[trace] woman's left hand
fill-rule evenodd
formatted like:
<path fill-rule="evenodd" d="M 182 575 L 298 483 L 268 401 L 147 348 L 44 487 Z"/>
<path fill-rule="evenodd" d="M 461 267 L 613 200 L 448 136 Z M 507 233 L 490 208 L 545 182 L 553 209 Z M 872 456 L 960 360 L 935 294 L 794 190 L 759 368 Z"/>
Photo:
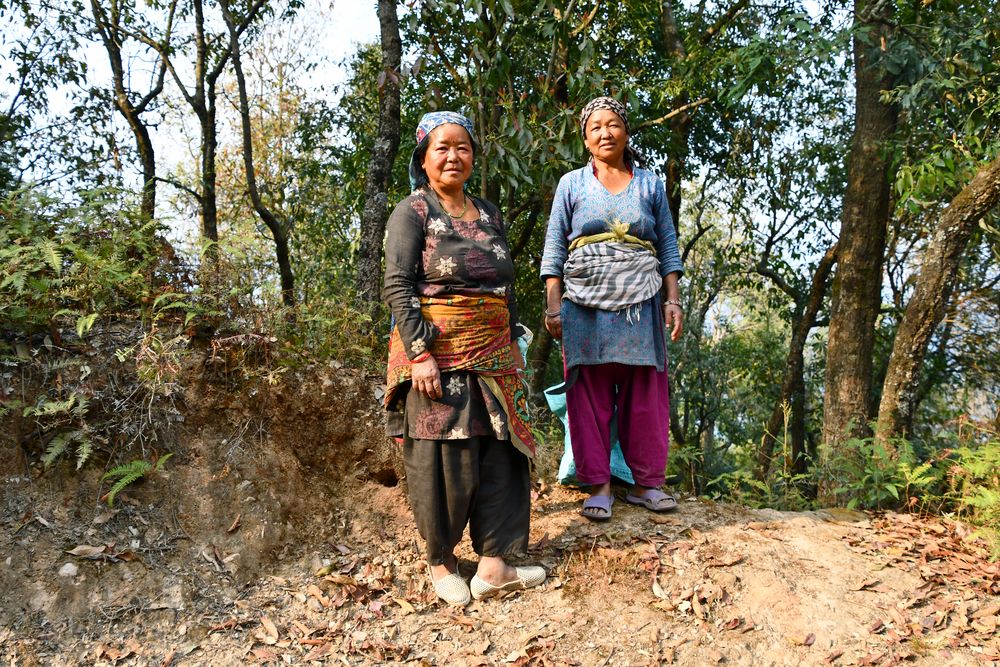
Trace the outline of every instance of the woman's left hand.
<path fill-rule="evenodd" d="M 676 342 L 680 337 L 683 331 L 683 312 L 680 306 L 673 304 L 663 304 L 663 314 L 665 323 L 671 330 L 670 335 L 671 341 Z"/>

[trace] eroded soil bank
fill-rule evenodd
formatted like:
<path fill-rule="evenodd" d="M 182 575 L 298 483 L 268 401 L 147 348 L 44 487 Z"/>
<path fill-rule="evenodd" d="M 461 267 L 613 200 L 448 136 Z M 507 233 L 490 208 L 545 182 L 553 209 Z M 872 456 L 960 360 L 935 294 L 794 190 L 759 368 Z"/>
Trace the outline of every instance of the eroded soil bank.
<path fill-rule="evenodd" d="M 76 472 L 68 461 L 46 472 L 26 462 L 9 427 L 4 432 L 0 513 L 0 665 L 178 665 L 414 663 L 432 665 L 781 665 L 1000 664 L 1000 567 L 987 561 L 987 551 L 962 524 L 908 515 L 869 515 L 840 511 L 798 513 L 755 511 L 685 497 L 676 513 L 660 516 L 618 501 L 611 522 L 595 525 L 576 515 L 583 494 L 542 481 L 534 505 L 530 552 L 524 561 L 544 564 L 550 577 L 541 588 L 455 609 L 440 605 L 430 591 L 395 452 L 381 431 L 379 379 L 330 365 L 288 372 L 261 397 L 208 382 L 191 382 L 175 405 L 174 456 L 162 472 L 120 494 L 113 509 L 98 500 L 107 489 L 100 463 Z M 471 576 L 475 557 L 465 544 L 460 568 Z"/>

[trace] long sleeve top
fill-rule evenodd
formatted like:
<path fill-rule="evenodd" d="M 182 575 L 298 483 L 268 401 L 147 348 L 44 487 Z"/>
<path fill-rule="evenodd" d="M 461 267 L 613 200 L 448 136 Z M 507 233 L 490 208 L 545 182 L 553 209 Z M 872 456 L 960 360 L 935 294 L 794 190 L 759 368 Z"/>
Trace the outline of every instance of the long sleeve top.
<path fill-rule="evenodd" d="M 435 198 L 418 189 L 396 206 L 387 223 L 383 299 L 389 306 L 410 360 L 431 347 L 437 335 L 435 327 L 422 316 L 419 298 L 458 294 L 473 296 L 489 294 L 506 298 L 509 309 L 512 341 L 524 333 L 517 319 L 517 307 L 513 289 L 514 271 L 504 225 L 498 209 L 491 203 L 475 197 L 471 198 L 480 212 L 480 219 L 471 221 L 455 220 L 445 213 Z"/>
<path fill-rule="evenodd" d="M 661 276 L 683 272 L 678 250 L 676 235 L 664 186 L 658 177 L 646 169 L 636 168 L 627 187 L 618 194 L 611 194 L 594 174 L 591 164 L 563 175 L 556 190 L 547 229 L 540 271 L 541 278 L 562 277 L 569 246 L 576 238 L 606 232 L 612 222 L 628 223 L 628 234 L 650 242 L 655 247 Z M 562 305 L 563 346 L 568 372 L 575 366 L 608 363 L 655 366 L 660 372 L 666 367 L 665 328 L 659 293 L 641 304 L 637 318 L 630 318 L 623 312 L 604 311 L 580 306 L 564 299 Z"/>
<path fill-rule="evenodd" d="M 412 360 L 426 350 L 434 351 L 433 345 L 440 332 L 421 312 L 420 297 L 471 296 L 490 295 L 506 298 L 512 341 L 522 335 L 513 288 L 514 272 L 504 225 L 498 209 L 491 203 L 478 198 L 471 198 L 481 216 L 471 221 L 452 219 L 441 207 L 435 198 L 419 188 L 396 206 L 387 223 L 383 298 L 390 308 L 408 358 Z M 416 391 L 403 390 L 387 408 L 387 432 L 389 436 L 438 441 L 490 436 L 502 440 L 510 439 L 509 418 L 503 405 L 474 371 L 454 370 L 441 372 L 443 396 L 435 401 Z"/>

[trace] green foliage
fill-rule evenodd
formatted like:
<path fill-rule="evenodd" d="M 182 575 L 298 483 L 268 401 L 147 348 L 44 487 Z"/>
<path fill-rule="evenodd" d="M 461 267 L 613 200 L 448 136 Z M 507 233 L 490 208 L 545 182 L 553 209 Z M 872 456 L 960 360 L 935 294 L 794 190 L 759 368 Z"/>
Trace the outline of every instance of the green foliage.
<path fill-rule="evenodd" d="M 89 399 L 81 392 L 70 389 L 64 399 L 52 398 L 46 395 L 40 395 L 34 405 L 25 406 L 22 410 L 22 416 L 33 420 L 40 433 L 49 439 L 42 457 L 43 463 L 47 469 L 61 456 L 68 453 L 71 445 L 76 444 L 76 470 L 81 469 L 93 452 L 94 447 L 89 427 L 86 421 L 90 403 Z"/>
<path fill-rule="evenodd" d="M 102 476 L 102 481 L 109 480 L 116 480 L 105 496 L 108 506 L 112 505 L 117 494 L 128 486 L 154 473 L 161 471 L 167 460 L 172 457 L 174 453 L 168 453 L 157 458 L 152 462 L 140 459 L 134 460 L 111 469 Z"/>
<path fill-rule="evenodd" d="M 911 444 L 902 439 L 894 439 L 895 450 L 889 449 L 875 438 L 851 439 L 830 464 L 829 475 L 840 484 L 834 491 L 840 498 L 847 498 L 847 508 L 879 509 L 896 508 L 905 505 L 910 497 L 926 492 L 940 477 L 932 473 L 932 463 L 916 463 Z"/>
<path fill-rule="evenodd" d="M 1000 437 L 995 433 L 991 433 L 991 437 L 984 443 L 977 445 L 968 445 L 957 448 L 942 462 L 949 464 L 947 470 L 947 491 L 944 497 L 953 505 L 958 516 L 976 525 L 982 526 L 992 538 L 995 555 L 1000 558 Z"/>
<path fill-rule="evenodd" d="M 82 337 L 91 329 L 99 318 L 121 309 L 138 306 L 150 289 L 151 276 L 157 261 L 153 224 L 140 225 L 133 222 L 113 199 L 115 192 L 91 193 L 80 205 L 66 205 L 41 192 L 26 190 L 12 193 L 0 206 L 3 223 L 0 227 L 0 316 L 8 328 L 28 334 L 51 329 L 61 317 L 74 317 L 76 333 Z"/>

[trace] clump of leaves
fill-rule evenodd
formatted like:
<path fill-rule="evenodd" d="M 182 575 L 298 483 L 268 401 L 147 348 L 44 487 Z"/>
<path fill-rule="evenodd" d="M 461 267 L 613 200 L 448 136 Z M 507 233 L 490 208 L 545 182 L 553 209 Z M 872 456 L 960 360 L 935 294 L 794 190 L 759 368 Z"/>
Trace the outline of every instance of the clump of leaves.
<path fill-rule="evenodd" d="M 909 498 L 926 495 L 941 476 L 935 473 L 931 462 L 918 463 L 911 444 L 903 439 L 893 439 L 891 450 L 874 437 L 850 440 L 844 449 L 845 453 L 831 461 L 828 473 L 841 482 L 834 492 L 840 497 L 846 497 L 848 509 L 880 509 L 897 508 L 909 502 Z"/>
<path fill-rule="evenodd" d="M 88 409 L 89 399 L 73 391 L 66 400 L 52 400 L 42 397 L 37 405 L 25 408 L 23 413 L 24 417 L 35 417 L 40 423 L 45 419 L 51 419 L 57 422 L 70 421 L 77 426 L 59 430 L 51 439 L 42 458 L 45 467 L 50 467 L 56 459 L 68 451 L 71 444 L 76 443 L 77 470 L 85 464 L 93 451 L 93 443 L 88 434 L 88 429 L 84 419 Z"/>
<path fill-rule="evenodd" d="M 111 479 L 115 480 L 111 488 L 104 497 L 109 505 L 112 505 L 117 494 L 130 485 L 143 478 L 160 471 L 166 462 L 172 457 L 174 453 L 167 453 L 151 462 L 143 459 L 134 460 L 111 469 L 103 475 L 102 481 Z"/>
<path fill-rule="evenodd" d="M 75 317 L 77 334 L 83 336 L 101 315 L 118 311 L 143 299 L 148 288 L 147 275 L 158 260 L 155 223 L 140 224 L 131 220 L 114 193 L 88 193 L 82 203 L 69 206 L 40 192 L 28 190 L 13 193 L 0 203 L 0 209 L 4 222 L 0 227 L 0 314 L 8 328 L 28 334 L 51 329 L 58 317 Z"/>
<path fill-rule="evenodd" d="M 1000 438 L 995 433 L 987 442 L 977 445 L 967 445 L 952 451 L 951 456 L 945 460 L 948 464 L 947 477 L 948 490 L 944 496 L 954 503 L 956 512 L 959 517 L 981 528 L 980 534 L 989 541 L 993 558 L 1000 559 Z"/>

